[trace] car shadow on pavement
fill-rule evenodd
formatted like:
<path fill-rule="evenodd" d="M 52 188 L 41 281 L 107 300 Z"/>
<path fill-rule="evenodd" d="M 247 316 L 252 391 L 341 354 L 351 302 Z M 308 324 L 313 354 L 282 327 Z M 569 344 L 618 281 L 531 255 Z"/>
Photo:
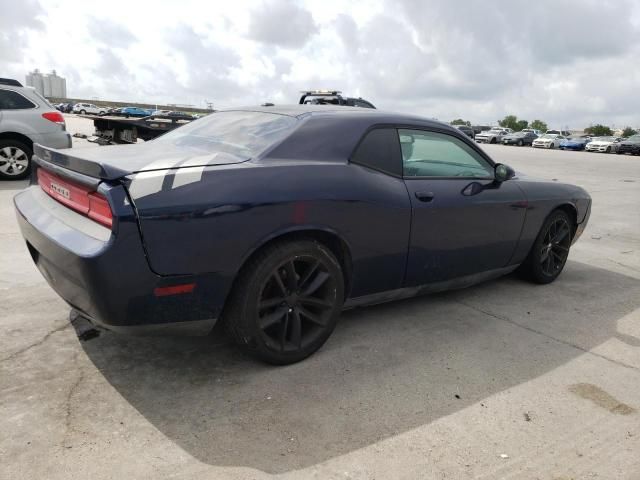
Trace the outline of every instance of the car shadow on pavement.
<path fill-rule="evenodd" d="M 247 466 L 271 473 L 281 473 L 313 465 L 431 422 L 505 390 L 553 370 L 616 335 L 616 321 L 640 306 L 640 280 L 571 261 L 556 284 L 541 286 L 529 284 L 513 275 L 471 288 L 345 312 L 337 330 L 321 350 L 306 361 L 288 367 L 270 367 L 244 357 L 225 338 L 137 338 L 105 333 L 81 346 L 110 384 L 157 429 L 199 461 L 218 466 Z"/>

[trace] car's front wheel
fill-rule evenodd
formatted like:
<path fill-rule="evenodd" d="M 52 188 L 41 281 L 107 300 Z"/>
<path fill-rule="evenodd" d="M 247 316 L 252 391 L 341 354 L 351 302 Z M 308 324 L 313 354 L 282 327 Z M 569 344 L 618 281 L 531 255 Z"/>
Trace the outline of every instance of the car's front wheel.
<path fill-rule="evenodd" d="M 86 111 L 84 110 L 80 110 L 80 112 L 79 113 L 84 115 L 85 113 L 86 115 Z"/>
<path fill-rule="evenodd" d="M 518 142 L 518 146 L 522 147 L 524 144 L 522 140 L 519 140 Z"/>
<path fill-rule="evenodd" d="M 0 140 L 0 179 L 9 180 L 16 180 L 25 178 L 29 174 L 30 168 L 31 158 L 33 154 L 31 147 L 21 142 L 14 140 Z"/>
<path fill-rule="evenodd" d="M 250 354 L 268 363 L 282 365 L 298 362 L 312 354 L 322 346 L 335 328 L 344 300 L 344 281 L 341 266 L 329 249 L 314 240 L 298 240 L 273 244 L 257 254 L 242 270 L 223 314 L 223 320 L 230 334 L 239 345 Z"/>
<path fill-rule="evenodd" d="M 567 260 L 571 244 L 573 229 L 572 221 L 569 215 L 563 210 L 555 210 L 547 219 L 543 225 L 526 260 L 520 267 L 520 272 L 536 283 L 545 284 L 553 282 L 561 273 Z"/>

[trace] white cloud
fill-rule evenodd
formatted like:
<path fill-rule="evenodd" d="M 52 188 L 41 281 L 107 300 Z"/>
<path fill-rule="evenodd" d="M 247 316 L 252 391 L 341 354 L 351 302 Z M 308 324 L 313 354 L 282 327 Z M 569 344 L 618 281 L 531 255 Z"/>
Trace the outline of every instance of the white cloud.
<path fill-rule="evenodd" d="M 486 124 L 511 113 L 527 119 L 540 118 L 556 125 L 583 126 L 591 122 L 640 125 L 640 96 L 636 95 L 640 69 L 640 7 L 632 0 L 512 0 L 508 2 L 480 2 L 473 0 L 375 0 L 356 2 L 337 0 L 282 0 L 211 2 L 157 0 L 151 9 L 147 2 L 112 0 L 109 10 L 82 0 L 0 0 L 0 75 L 22 79 L 31 68 L 54 69 L 67 78 L 69 94 L 80 97 L 203 105 L 211 100 L 217 108 L 268 101 L 296 103 L 300 88 L 338 88 L 349 94 L 363 96 L 380 108 L 416 113 L 445 120 L 460 117 Z"/>

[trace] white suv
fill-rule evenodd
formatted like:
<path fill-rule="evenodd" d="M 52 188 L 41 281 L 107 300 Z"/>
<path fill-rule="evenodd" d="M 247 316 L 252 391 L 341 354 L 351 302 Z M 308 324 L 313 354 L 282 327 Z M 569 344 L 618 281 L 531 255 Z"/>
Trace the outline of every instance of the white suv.
<path fill-rule="evenodd" d="M 17 80 L 0 78 L 0 180 L 17 179 L 25 178 L 29 174 L 33 152 L 33 145 L 37 144 L 58 149 L 72 147 L 71 137 L 66 130 L 65 120 L 62 114 L 58 111 L 43 97 L 31 87 L 23 87 Z"/>
<path fill-rule="evenodd" d="M 102 116 L 107 113 L 107 108 L 103 107 L 99 107 L 93 104 L 83 103 L 76 103 L 73 108 L 73 113 L 86 114 L 92 114 Z"/>

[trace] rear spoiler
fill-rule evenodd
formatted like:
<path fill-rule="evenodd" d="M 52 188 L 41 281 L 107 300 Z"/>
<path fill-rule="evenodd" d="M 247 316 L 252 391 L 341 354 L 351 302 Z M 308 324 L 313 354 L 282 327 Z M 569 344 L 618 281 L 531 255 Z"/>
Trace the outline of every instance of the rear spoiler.
<path fill-rule="evenodd" d="M 110 165 L 103 164 L 82 158 L 73 154 L 75 153 L 73 149 L 58 150 L 35 144 L 33 158 L 36 163 L 42 164 L 41 160 L 47 164 L 101 180 L 114 180 L 130 174 L 132 171 L 119 169 Z"/>

